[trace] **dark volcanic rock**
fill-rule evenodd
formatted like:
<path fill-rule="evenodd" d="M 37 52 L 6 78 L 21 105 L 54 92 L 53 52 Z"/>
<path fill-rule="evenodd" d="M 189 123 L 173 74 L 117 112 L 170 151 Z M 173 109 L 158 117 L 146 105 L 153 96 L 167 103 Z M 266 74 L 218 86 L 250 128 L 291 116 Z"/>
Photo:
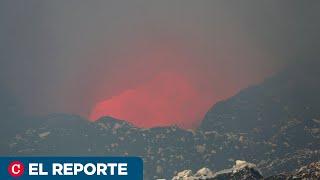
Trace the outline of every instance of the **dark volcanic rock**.
<path fill-rule="evenodd" d="M 237 161 L 235 166 L 233 168 L 226 170 L 220 171 L 214 174 L 215 175 L 211 178 L 214 180 L 234 179 L 236 180 L 240 179 L 253 180 L 257 179 L 261 179 L 263 178 L 260 172 L 256 167 L 254 164 L 249 163 L 242 161 Z"/>
<path fill-rule="evenodd" d="M 57 114 L 34 119 L 34 124 L 15 134 L 7 144 L 9 149 L 6 154 L 11 155 L 68 155 L 77 156 L 81 155 L 116 156 L 141 156 L 144 161 L 144 179 L 170 178 L 174 174 L 184 169 L 197 170 L 202 165 L 214 170 L 232 166 L 236 159 L 242 159 L 256 164 L 263 174 L 276 174 L 292 171 L 311 162 L 319 161 L 320 157 L 320 90 L 318 80 L 320 74 L 316 67 L 305 72 L 301 72 L 291 68 L 257 86 L 246 89 L 228 100 L 219 103 L 208 112 L 199 130 L 186 130 L 175 127 L 162 127 L 146 129 L 135 127 L 124 121 L 108 117 L 102 118 L 95 122 L 90 122 L 78 116 L 63 114 Z"/>
<path fill-rule="evenodd" d="M 293 176 L 293 177 L 297 178 L 314 179 L 320 179 L 320 160 L 319 162 L 315 162 L 310 164 L 306 166 L 301 167 Z"/>
<path fill-rule="evenodd" d="M 222 133 L 246 133 L 260 139 L 280 139 L 284 133 L 281 131 L 295 131 L 295 137 L 294 145 L 305 146 L 304 135 L 310 136 L 310 134 L 303 129 L 305 126 L 309 128 L 319 128 L 320 108 L 320 85 L 318 77 L 320 76 L 320 70 L 316 67 L 309 65 L 304 65 L 305 67 L 295 66 L 287 68 L 286 70 L 266 80 L 261 84 L 247 88 L 243 90 L 234 96 L 224 101 L 218 103 L 211 108 L 206 115 L 200 127 L 201 130 L 208 131 L 213 130 Z M 289 130 L 288 127 L 295 127 Z"/>
<path fill-rule="evenodd" d="M 282 174 L 270 176 L 264 179 L 269 180 L 292 180 L 297 179 L 312 180 L 316 180 L 320 179 L 320 161 L 318 162 L 314 162 L 302 167 L 299 169 L 291 173 Z"/>
<path fill-rule="evenodd" d="M 243 90 L 234 96 L 224 101 L 218 103 L 208 111 L 199 129 L 205 132 L 210 131 L 214 131 L 220 134 L 230 134 L 242 136 L 245 141 L 237 150 L 231 150 L 230 155 L 239 153 L 241 158 L 257 164 L 260 169 L 265 173 L 280 173 L 285 171 L 289 171 L 306 164 L 320 159 L 320 85 L 318 77 L 320 77 L 319 63 L 311 64 L 306 63 L 291 66 L 260 84 Z"/>
<path fill-rule="evenodd" d="M 262 179 L 269 180 L 288 180 L 299 179 L 312 180 L 316 180 L 320 179 L 320 162 L 309 163 L 309 165 L 301 167 L 300 169 L 295 171 L 291 173 L 280 174 L 271 176 L 264 178 L 260 172 L 256 167 L 256 165 L 242 161 L 236 161 L 236 164 L 232 168 L 223 170 L 218 172 L 214 173 L 208 168 L 204 168 L 200 169 L 197 173 L 193 174 L 191 170 L 185 170 L 178 173 L 171 180 L 258 180 Z"/>

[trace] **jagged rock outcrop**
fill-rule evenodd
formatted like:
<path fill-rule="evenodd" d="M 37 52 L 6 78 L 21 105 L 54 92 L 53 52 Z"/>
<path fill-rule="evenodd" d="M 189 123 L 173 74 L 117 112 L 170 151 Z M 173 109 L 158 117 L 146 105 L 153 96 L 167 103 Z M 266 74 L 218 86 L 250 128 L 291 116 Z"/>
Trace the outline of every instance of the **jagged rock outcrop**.
<path fill-rule="evenodd" d="M 320 179 L 320 161 L 316 162 L 314 162 L 300 168 L 292 173 L 281 174 L 268 177 L 266 180 L 291 180 L 296 179 L 301 180 L 299 179 L 308 180 L 316 180 Z"/>
<path fill-rule="evenodd" d="M 229 180 L 233 179 L 238 180 L 240 179 L 245 180 L 251 180 L 262 179 L 263 177 L 260 172 L 256 167 L 256 165 L 249 163 L 245 161 L 237 160 L 235 165 L 231 168 L 216 172 L 217 173 L 212 173 L 211 169 L 205 168 L 200 169 L 197 173 L 194 174 L 193 175 L 189 169 L 187 176 L 184 170 L 172 178 L 172 180 Z M 201 171 L 201 175 L 199 177 L 199 171 Z"/>
<path fill-rule="evenodd" d="M 192 171 L 193 170 L 185 170 L 178 173 L 177 172 L 177 176 L 173 177 L 173 180 L 192 180 L 203 179 L 207 179 L 213 177 L 214 173 L 208 168 L 204 168 L 206 167 L 199 169 L 194 175 Z"/>
<path fill-rule="evenodd" d="M 294 176 L 299 178 L 314 179 L 320 179 L 320 160 L 319 162 L 315 162 L 310 164 L 306 166 L 301 167 Z"/>
<path fill-rule="evenodd" d="M 177 174 L 178 175 L 174 177 L 173 180 L 178 180 L 183 179 L 188 180 L 192 180 L 193 177 L 194 179 L 193 175 L 192 170 L 185 170 L 180 172 Z"/>
<path fill-rule="evenodd" d="M 205 179 L 205 178 L 213 176 L 213 172 L 208 168 L 201 168 L 201 169 L 197 171 L 194 175 L 194 176 L 199 178 L 201 179 Z"/>
<path fill-rule="evenodd" d="M 178 174 L 171 179 L 174 180 L 258 180 L 262 179 L 269 180 L 291 180 L 296 179 L 312 180 L 316 180 L 320 179 L 320 162 L 314 162 L 302 167 L 294 172 L 288 173 L 284 173 L 267 177 L 263 177 L 259 170 L 257 168 L 255 164 L 249 163 L 245 161 L 241 161 L 237 160 L 235 165 L 231 168 L 220 171 L 213 173 L 207 168 L 202 168 L 206 170 L 202 172 L 201 176 L 198 176 L 198 174 L 192 174 L 192 170 L 187 170 L 177 173 Z"/>

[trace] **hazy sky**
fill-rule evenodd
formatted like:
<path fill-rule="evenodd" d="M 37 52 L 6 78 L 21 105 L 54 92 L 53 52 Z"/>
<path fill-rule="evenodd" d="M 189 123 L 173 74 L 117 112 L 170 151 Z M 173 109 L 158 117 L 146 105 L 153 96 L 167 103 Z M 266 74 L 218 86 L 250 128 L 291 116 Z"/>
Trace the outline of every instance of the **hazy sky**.
<path fill-rule="evenodd" d="M 61 1 L 17 1 L 9 0 L 0 2 L 0 62 L 1 88 L 11 93 L 27 113 L 36 115 L 57 112 L 73 113 L 88 116 L 97 103 L 104 102 L 112 99 L 117 105 L 114 111 L 118 111 L 119 118 L 129 118 L 150 117 L 138 123 L 155 120 L 148 125 L 157 125 L 158 120 L 165 124 L 177 123 L 186 127 L 192 126 L 217 101 L 228 97 L 245 87 L 259 82 L 277 71 L 290 62 L 318 57 L 320 1 L 281 1 L 229 0 L 197 1 L 191 0 L 131 1 L 82 1 L 76 0 Z M 162 115 L 168 113 L 163 121 L 156 118 L 155 111 L 163 112 Z M 179 114 L 172 114 L 171 110 L 178 107 Z M 139 114 L 126 113 L 130 108 Z M 192 104 L 187 107 L 180 108 L 181 104 Z M 148 110 L 150 100 L 154 103 Z M 133 92 L 132 97 L 128 95 L 128 91 Z M 185 94 L 181 100 L 179 94 Z M 171 86 L 163 89 L 163 85 Z M 179 101 L 171 100 L 178 97 Z M 144 98 L 144 104 L 139 102 Z M 193 109 L 195 114 L 189 114 Z M 170 110 L 163 108 L 168 106 Z"/>

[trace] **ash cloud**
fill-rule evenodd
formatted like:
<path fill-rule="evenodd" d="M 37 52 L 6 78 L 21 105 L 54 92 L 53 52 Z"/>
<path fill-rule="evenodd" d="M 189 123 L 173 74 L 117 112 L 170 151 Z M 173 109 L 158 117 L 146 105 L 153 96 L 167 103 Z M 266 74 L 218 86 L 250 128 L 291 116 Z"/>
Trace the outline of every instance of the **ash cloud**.
<path fill-rule="evenodd" d="M 318 20 L 320 1 L 273 1 L 257 2 L 252 0 L 240 1 L 142 1 L 62 1 L 34 1 L 22 2 L 6 0 L 0 2 L 0 40 L 0 79 L 1 87 L 5 87 L 28 114 L 37 115 L 59 112 L 79 114 L 87 117 L 92 109 L 97 103 L 115 96 L 146 83 L 163 72 L 172 72 L 181 74 L 212 101 L 210 105 L 235 94 L 238 90 L 261 81 L 293 62 L 317 59 L 319 55 L 319 33 L 320 24 Z M 202 107 L 204 112 L 210 108 Z"/>

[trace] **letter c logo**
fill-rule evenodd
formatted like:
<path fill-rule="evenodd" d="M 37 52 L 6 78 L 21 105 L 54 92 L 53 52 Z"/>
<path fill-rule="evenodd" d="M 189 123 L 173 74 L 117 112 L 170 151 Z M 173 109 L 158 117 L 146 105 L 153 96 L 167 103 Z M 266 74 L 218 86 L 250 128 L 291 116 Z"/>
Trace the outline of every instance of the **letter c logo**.
<path fill-rule="evenodd" d="M 10 163 L 8 167 L 8 171 L 11 176 L 16 177 L 23 175 L 24 171 L 24 164 L 23 166 L 22 162 L 18 161 L 14 161 Z"/>

